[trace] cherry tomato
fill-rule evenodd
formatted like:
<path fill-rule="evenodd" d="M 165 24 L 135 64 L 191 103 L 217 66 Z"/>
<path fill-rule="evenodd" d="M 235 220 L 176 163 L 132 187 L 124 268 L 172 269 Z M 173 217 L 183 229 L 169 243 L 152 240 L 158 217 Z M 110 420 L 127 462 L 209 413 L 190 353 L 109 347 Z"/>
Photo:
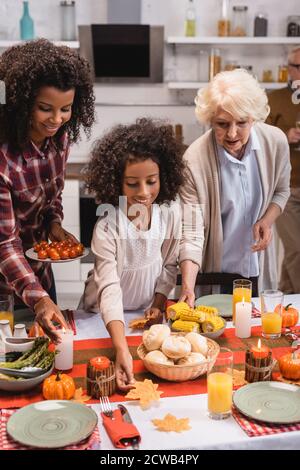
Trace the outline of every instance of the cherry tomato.
<path fill-rule="evenodd" d="M 78 256 L 76 251 L 75 248 L 70 248 L 69 251 L 69 257 L 72 258 L 76 258 Z"/>
<path fill-rule="evenodd" d="M 39 245 L 38 243 L 34 245 L 34 250 L 35 252 L 39 252 L 40 250 L 40 243 Z"/>
<path fill-rule="evenodd" d="M 81 256 L 83 252 L 81 247 L 80 244 L 77 244 L 73 249 L 76 251 L 77 255 L 77 256 Z"/>
<path fill-rule="evenodd" d="M 60 260 L 60 256 L 57 250 L 53 248 L 50 251 L 49 257 L 50 255 L 51 260 Z"/>
<path fill-rule="evenodd" d="M 65 248 L 64 248 L 59 251 L 59 252 L 61 259 L 68 259 L 69 257 L 69 250 Z"/>
<path fill-rule="evenodd" d="M 41 259 L 46 259 L 48 258 L 48 254 L 46 250 L 41 249 L 38 253 L 38 258 Z"/>

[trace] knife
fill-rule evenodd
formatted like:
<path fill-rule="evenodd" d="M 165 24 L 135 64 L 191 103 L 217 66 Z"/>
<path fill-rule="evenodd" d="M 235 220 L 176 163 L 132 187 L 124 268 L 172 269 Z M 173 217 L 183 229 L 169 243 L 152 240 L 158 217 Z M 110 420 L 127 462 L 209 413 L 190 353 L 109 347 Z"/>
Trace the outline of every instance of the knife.
<path fill-rule="evenodd" d="M 133 424 L 133 422 L 127 409 L 124 405 L 120 404 L 118 404 L 118 408 L 119 408 L 123 417 L 124 421 L 130 424 Z M 138 438 L 134 438 L 129 441 L 129 443 L 133 449 L 139 449 L 139 440 Z"/>

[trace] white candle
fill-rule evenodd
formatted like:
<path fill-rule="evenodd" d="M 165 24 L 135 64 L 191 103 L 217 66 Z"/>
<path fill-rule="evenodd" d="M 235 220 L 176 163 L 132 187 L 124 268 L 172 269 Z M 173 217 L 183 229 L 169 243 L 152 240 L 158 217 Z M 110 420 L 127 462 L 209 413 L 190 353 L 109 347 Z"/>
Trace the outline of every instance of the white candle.
<path fill-rule="evenodd" d="M 55 365 L 56 370 L 70 370 L 73 366 L 73 330 L 59 330 L 56 332 L 60 333 L 61 338 L 61 342 L 56 346 Z"/>
<path fill-rule="evenodd" d="M 236 304 L 235 327 L 235 333 L 237 337 L 242 338 L 247 338 L 251 336 L 251 322 L 252 304 L 249 302 L 238 302 Z"/>

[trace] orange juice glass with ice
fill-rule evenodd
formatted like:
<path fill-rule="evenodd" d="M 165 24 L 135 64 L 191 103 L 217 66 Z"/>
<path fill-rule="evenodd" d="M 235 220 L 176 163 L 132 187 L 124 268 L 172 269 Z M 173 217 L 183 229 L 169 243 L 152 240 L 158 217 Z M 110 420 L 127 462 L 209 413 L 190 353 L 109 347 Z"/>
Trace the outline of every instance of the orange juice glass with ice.
<path fill-rule="evenodd" d="M 0 297 L 0 320 L 9 320 L 11 330 L 13 333 L 14 323 L 14 305 L 13 296 L 9 294 L 1 294 Z"/>

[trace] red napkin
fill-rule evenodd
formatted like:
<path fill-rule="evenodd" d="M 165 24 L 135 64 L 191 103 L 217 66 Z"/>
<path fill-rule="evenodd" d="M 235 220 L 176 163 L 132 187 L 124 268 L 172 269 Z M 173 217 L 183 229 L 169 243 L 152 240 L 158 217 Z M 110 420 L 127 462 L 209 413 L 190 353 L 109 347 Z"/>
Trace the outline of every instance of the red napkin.
<path fill-rule="evenodd" d="M 233 406 L 232 411 L 233 416 L 242 429 L 246 432 L 249 437 L 260 437 L 260 436 L 276 434 L 285 432 L 298 431 L 300 430 L 300 423 L 286 424 L 275 424 L 260 422 L 248 418 L 242 414 Z"/>
<path fill-rule="evenodd" d="M 28 446 L 24 446 L 15 441 L 7 434 L 6 429 L 8 420 L 13 413 L 15 413 L 16 409 L 2 409 L 0 412 L 0 450 L 41 450 Z M 100 442 L 99 430 L 97 424 L 92 434 L 87 438 L 83 440 L 76 444 L 54 450 L 91 450 L 99 446 Z"/>
<path fill-rule="evenodd" d="M 101 413 L 103 420 L 103 424 L 109 436 L 115 447 L 124 449 L 131 445 L 134 438 L 139 443 L 141 439 L 139 432 L 135 425 L 124 421 L 121 411 L 117 409 L 113 411 L 113 415 L 114 419 L 111 418 L 102 413 Z"/>

